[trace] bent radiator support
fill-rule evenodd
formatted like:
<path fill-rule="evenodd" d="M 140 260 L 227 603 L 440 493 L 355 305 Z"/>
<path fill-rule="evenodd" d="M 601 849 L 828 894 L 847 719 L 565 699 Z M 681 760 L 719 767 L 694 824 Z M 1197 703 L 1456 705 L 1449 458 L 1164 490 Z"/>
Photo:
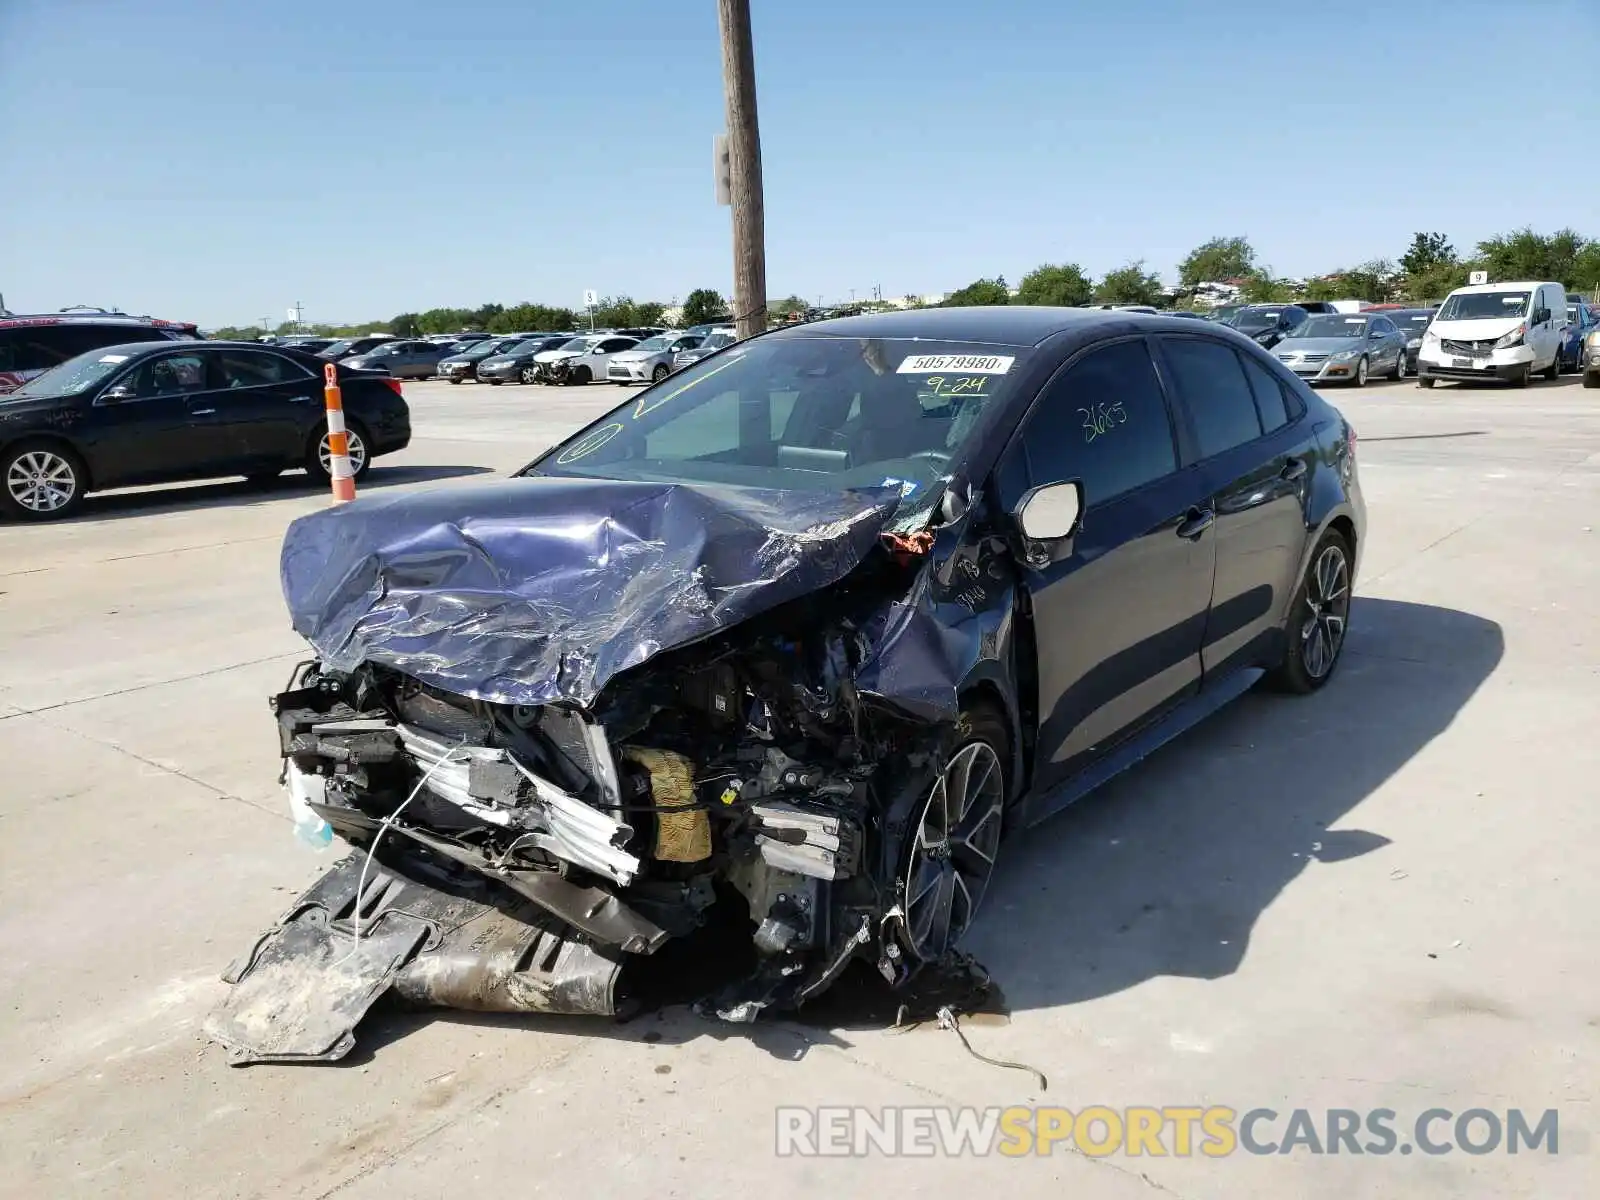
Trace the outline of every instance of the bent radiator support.
<path fill-rule="evenodd" d="M 230 1063 L 332 1061 L 346 1056 L 355 1044 L 354 1029 L 377 999 L 390 989 L 412 1003 L 485 1011 L 615 1016 L 621 960 L 612 950 L 573 940 L 568 929 L 530 901 L 498 894 L 468 878 L 448 892 L 373 862 L 361 897 L 356 892 L 365 854 L 349 854 L 325 874 L 222 977 L 235 987 L 206 1023 L 206 1033 L 228 1049 Z"/>

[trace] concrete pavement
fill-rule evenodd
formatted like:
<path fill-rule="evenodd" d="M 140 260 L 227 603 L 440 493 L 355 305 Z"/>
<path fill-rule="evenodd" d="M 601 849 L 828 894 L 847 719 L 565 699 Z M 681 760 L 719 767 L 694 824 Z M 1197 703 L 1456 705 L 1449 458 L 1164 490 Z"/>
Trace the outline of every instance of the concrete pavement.
<path fill-rule="evenodd" d="M 287 521 L 326 502 L 289 477 L 267 491 L 232 482 L 92 497 L 78 520 L 39 527 L 0 526 L 0 754 L 10 765 L 0 797 L 0 1114 L 0 1196 L 438 1196 L 452 1191 L 597 1196 L 787 1197 L 832 1191 L 964 1195 L 983 1187 L 1098 1197 L 1586 1196 L 1599 1193 L 1600 893 L 1592 863 L 1600 813 L 1600 396 L 1569 379 L 1523 391 L 1382 385 L 1331 397 L 1355 420 L 1371 525 L 1346 659 L 1329 689 L 1303 701 L 1252 695 L 1010 850 L 969 945 L 1004 989 L 1010 1019 L 969 1028 L 977 1050 L 1043 1070 L 1050 1089 L 972 1059 L 952 1035 L 929 1027 L 898 1035 L 865 1024 L 713 1026 L 677 1010 L 618 1027 L 595 1021 L 385 1014 L 364 1026 L 354 1059 L 338 1067 L 229 1069 L 198 1027 L 223 990 L 216 976 L 328 862 L 291 840 L 266 700 L 303 654 L 276 589 L 277 545 Z M 1396 1109 L 1402 1126 L 1428 1107 L 1561 1110 L 1560 1155 L 1090 1157 L 1071 1151 L 1019 1160 L 774 1158 L 775 1105 L 1036 1104 Z M 621 389 L 407 385 L 418 439 L 406 453 L 376 464 L 366 488 L 457 487 L 517 466 L 626 395 Z"/>

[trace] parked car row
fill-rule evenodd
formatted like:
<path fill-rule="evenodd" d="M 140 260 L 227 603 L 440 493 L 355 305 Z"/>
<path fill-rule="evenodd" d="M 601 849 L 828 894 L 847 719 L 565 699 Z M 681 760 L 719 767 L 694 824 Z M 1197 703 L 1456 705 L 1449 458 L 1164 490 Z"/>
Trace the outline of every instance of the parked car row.
<path fill-rule="evenodd" d="M 1600 313 L 1580 295 L 1565 293 L 1559 284 L 1547 282 L 1510 282 L 1463 287 L 1451 293 L 1441 305 L 1412 307 L 1397 305 L 1370 306 L 1361 310 L 1312 312 L 1312 303 L 1240 305 L 1216 319 L 1266 348 L 1300 377 L 1312 383 L 1342 383 L 1359 387 L 1375 376 L 1399 380 L 1414 374 L 1422 387 L 1432 387 L 1437 380 L 1495 379 L 1526 386 L 1536 373 L 1555 380 L 1562 371 L 1587 371 L 1586 348 L 1600 340 L 1590 336 L 1600 327 Z"/>

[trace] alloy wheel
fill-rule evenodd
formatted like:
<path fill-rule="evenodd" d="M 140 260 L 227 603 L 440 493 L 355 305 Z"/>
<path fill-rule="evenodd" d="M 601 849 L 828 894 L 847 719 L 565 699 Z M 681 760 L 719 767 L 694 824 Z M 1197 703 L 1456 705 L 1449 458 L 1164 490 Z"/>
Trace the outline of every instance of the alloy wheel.
<path fill-rule="evenodd" d="M 363 440 L 355 430 L 347 430 L 348 453 L 352 476 L 358 476 L 366 463 L 367 453 Z M 318 453 L 324 473 L 331 478 L 332 474 L 332 456 L 330 446 L 330 436 L 325 432 L 319 445 Z"/>
<path fill-rule="evenodd" d="M 988 743 L 979 741 L 959 749 L 933 786 L 916 830 L 905 879 L 905 926 L 914 953 L 920 960 L 936 959 L 954 946 L 966 932 L 988 885 L 1001 838 L 1004 795 L 1004 774 L 996 752 Z"/>
<path fill-rule="evenodd" d="M 6 474 L 6 486 L 11 499 L 20 507 L 32 513 L 43 515 L 57 512 L 68 506 L 77 495 L 79 484 L 72 462 L 50 450 L 38 449 L 24 452 L 11 461 Z"/>
<path fill-rule="evenodd" d="M 523 368 L 521 372 L 521 382 L 526 385 L 531 385 L 537 383 L 537 370 L 532 366 Z"/>
<path fill-rule="evenodd" d="M 1348 565 L 1343 547 L 1329 544 L 1321 552 L 1308 575 L 1306 586 L 1307 617 L 1300 632 L 1302 664 L 1310 678 L 1319 680 L 1326 676 L 1336 662 L 1345 636 L 1350 600 Z"/>
<path fill-rule="evenodd" d="M 1362 387 L 1367 383 L 1369 368 L 1367 357 L 1362 357 L 1357 364 L 1355 379 L 1355 386 Z"/>

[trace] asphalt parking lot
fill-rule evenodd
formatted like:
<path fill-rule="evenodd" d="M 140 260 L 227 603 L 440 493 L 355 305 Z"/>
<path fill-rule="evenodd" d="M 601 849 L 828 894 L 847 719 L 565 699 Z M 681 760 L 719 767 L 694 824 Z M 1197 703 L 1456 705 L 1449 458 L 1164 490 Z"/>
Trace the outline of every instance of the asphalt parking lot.
<path fill-rule="evenodd" d="M 286 521 L 327 501 L 293 476 L 264 491 L 236 481 L 90 497 L 80 517 L 54 526 L 0 526 L 0 754 L 10 766 L 0 805 L 0 1003 L 0 1194 L 22 1196 L 438 1196 L 448 1194 L 735 1197 L 895 1191 L 958 1196 L 1000 1180 L 1020 1193 L 1106 1197 L 1592 1196 L 1600 1192 L 1600 887 L 1593 867 L 1600 817 L 1600 396 L 1571 377 L 1521 390 L 1380 384 L 1332 396 L 1355 422 L 1371 524 L 1345 663 L 1328 689 L 1304 700 L 1252 695 L 1012 847 L 969 945 L 1002 987 L 1009 1015 L 967 1029 L 976 1050 L 1042 1070 L 1050 1084 L 976 1061 L 947 1031 L 888 1032 L 865 1021 L 721 1027 L 676 1010 L 619 1026 L 589 1020 L 382 1014 L 342 1066 L 231 1070 L 199 1026 L 224 989 L 216 976 L 329 861 L 292 840 L 266 701 L 303 655 L 278 596 L 277 549 Z M 1089 1157 L 1073 1151 L 1016 1160 L 774 1157 L 776 1105 L 1036 1104 L 1395 1109 L 1402 1125 L 1427 1108 L 1560 1111 L 1559 1155 Z M 376 465 L 364 489 L 455 487 L 513 468 L 625 395 L 620 388 L 464 387 L 408 383 L 417 440 Z"/>

